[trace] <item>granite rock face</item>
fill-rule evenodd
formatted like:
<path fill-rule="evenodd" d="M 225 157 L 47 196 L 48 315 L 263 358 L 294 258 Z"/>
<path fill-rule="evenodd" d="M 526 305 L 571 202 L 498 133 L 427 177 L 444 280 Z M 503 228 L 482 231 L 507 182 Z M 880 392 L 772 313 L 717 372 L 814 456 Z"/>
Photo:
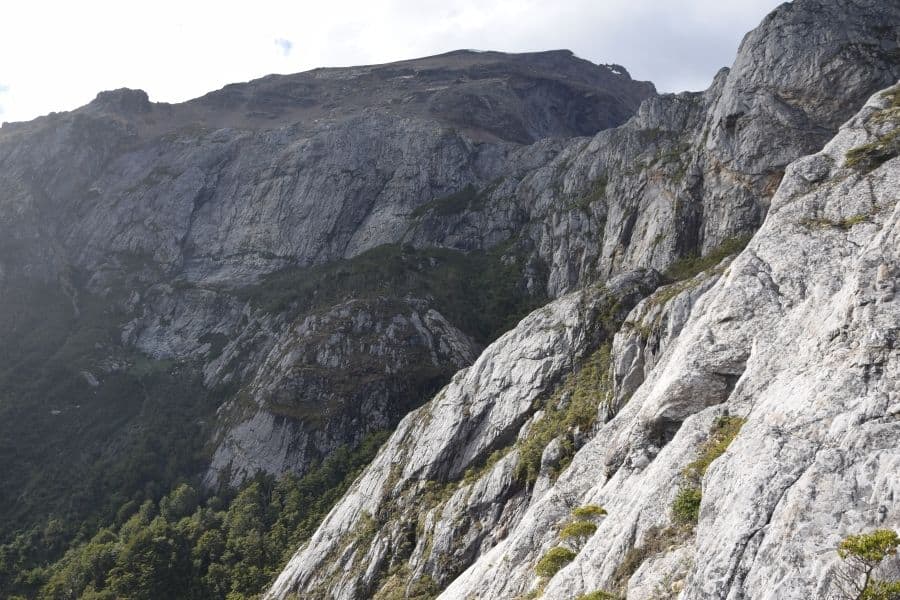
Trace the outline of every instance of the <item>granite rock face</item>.
<path fill-rule="evenodd" d="M 629 308 L 660 283 L 659 275 L 652 271 L 619 276 L 602 287 L 593 287 L 566 295 L 529 315 L 518 326 L 490 345 L 470 367 L 463 370 L 428 404 L 408 415 L 350 491 L 329 515 L 309 544 L 296 554 L 269 594 L 278 598 L 294 591 L 309 598 L 343 598 L 370 597 L 383 585 L 384 572 L 408 558 L 407 571 L 444 585 L 473 559 L 504 536 L 502 532 L 515 523 L 530 494 L 514 472 L 519 456 L 514 451 L 493 462 L 488 456 L 508 446 L 533 419 L 536 404 L 558 384 L 561 374 L 570 371 L 606 340 L 608 322 L 623 319 Z M 466 470 L 478 466 L 484 472 L 477 478 Z"/>
<path fill-rule="evenodd" d="M 692 253 L 707 253 L 732 238 L 750 235 L 759 227 L 786 166 L 798 157 L 819 150 L 872 93 L 900 79 L 900 41 L 896 24 L 900 16 L 898 5 L 874 0 L 853 3 L 803 0 L 780 6 L 743 40 L 732 69 L 723 69 L 706 92 L 658 95 L 644 101 L 634 118 L 621 127 L 602 131 L 590 139 L 573 140 L 540 167 L 521 177 L 492 186 L 485 208 L 450 216 L 428 215 L 411 239 L 423 245 L 442 235 L 441 243 L 470 248 L 474 237 L 482 245 L 518 234 L 535 259 L 547 265 L 549 293 L 553 296 L 628 269 L 667 266 L 676 258 Z"/>
<path fill-rule="evenodd" d="M 97 351 L 83 368 L 107 378 L 136 351 L 157 361 L 174 361 L 198 372 L 221 405 L 210 433 L 215 450 L 207 480 L 239 482 L 259 469 L 272 473 L 300 472 L 339 445 L 356 445 L 369 432 L 394 426 L 409 409 L 422 403 L 458 369 L 470 363 L 494 330 L 519 309 L 494 310 L 494 321 L 467 328 L 465 286 L 435 278 L 446 274 L 458 278 L 468 263 L 463 254 L 427 250 L 414 256 L 399 247 L 419 208 L 463 190 L 536 167 L 567 139 L 623 123 L 654 90 L 652 84 L 632 80 L 624 69 L 595 65 L 562 51 L 520 55 L 462 52 L 393 64 L 347 69 L 324 69 L 233 85 L 178 106 L 153 103 L 139 89 L 105 92 L 83 109 L 0 128 L 0 267 L 6 288 L 54 288 L 71 297 L 75 313 L 80 300 L 94 299 L 114 308 L 122 342 Z M 542 281 L 529 290 L 518 275 L 490 293 L 533 307 L 545 294 Z M 513 271 L 518 253 L 498 251 L 477 264 L 483 270 Z M 364 272 L 372 264 L 385 265 L 382 282 Z M 434 287 L 445 301 L 436 305 Z"/>
<path fill-rule="evenodd" d="M 683 597 L 758 597 L 770 587 L 791 597 L 828 589 L 834 558 L 828 524 L 795 520 L 827 501 L 848 507 L 832 524 L 840 532 L 893 518 L 895 506 L 871 506 L 891 485 L 889 444 L 851 436 L 849 424 L 891 425 L 893 399 L 872 401 L 891 377 L 890 297 L 893 292 L 889 221 L 893 109 L 878 97 L 820 154 L 815 154 L 873 93 L 900 79 L 900 4 L 873 0 L 798 0 L 781 6 L 744 38 L 732 68 L 721 70 L 707 91 L 660 95 L 616 65 L 595 65 L 562 51 L 518 55 L 463 51 L 400 63 L 265 77 L 177 105 L 154 103 L 140 90 L 103 91 L 88 107 L 0 128 L 0 310 L 5 357 L 27 322 L 43 319 L 41 297 L 53 296 L 80 333 L 106 332 L 100 342 L 84 343 L 73 367 L 91 394 L 124 373 L 190 373 L 217 402 L 203 417 L 207 484 L 238 483 L 255 473 L 301 472 L 333 450 L 400 423 L 396 434 L 307 546 L 300 550 L 271 592 L 358 598 L 416 585 L 454 597 L 514 597 L 537 587 L 532 568 L 575 506 L 597 502 L 609 510 L 574 562 L 544 584 L 547 597 L 566 597 L 603 586 L 647 598 L 676 583 Z M 724 410 L 748 419 L 732 450 L 707 473 L 697 532 L 664 539 L 673 550 L 653 553 L 623 581 L 621 558 L 663 530 L 680 471 Z M 722 258 L 748 241 L 766 220 L 762 231 L 733 264 L 710 265 L 698 276 L 673 283 L 658 273 L 701 256 Z M 784 544 L 785 531 L 794 526 L 819 527 L 804 549 Z M 781 574 L 770 570 L 793 551 L 810 558 Z M 869 267 L 875 269 L 874 300 L 852 305 L 862 295 Z M 429 404 L 405 416 L 469 364 Z M 850 145 L 864 147 L 849 167 L 843 155 Z M 851 318 L 872 313 L 880 328 Z M 717 539 L 718 526 L 727 527 L 735 539 Z M 551 302 L 516 325 L 517 319 L 545 301 Z M 664 287 L 627 314 L 634 304 L 665 282 Z M 836 398 L 840 386 L 860 394 Z"/>
<path fill-rule="evenodd" d="M 492 346 L 432 402 L 410 415 L 306 546 L 296 554 L 269 593 L 269 597 L 358 598 L 434 585 L 442 598 L 518 598 L 538 590 L 539 597 L 566 599 L 601 590 L 634 598 L 829 598 L 837 594 L 835 574 L 842 566 L 835 547 L 844 536 L 877 528 L 900 528 L 897 473 L 900 466 L 896 332 L 900 319 L 895 298 L 900 228 L 898 149 L 883 155 L 878 150 L 900 130 L 899 85 L 875 95 L 821 152 L 793 162 L 772 201 L 766 221 L 743 252 L 690 279 L 662 287 L 631 310 L 613 341 L 600 417 L 557 479 L 548 467 L 562 437 L 547 445 L 537 480 L 523 483 L 515 466 L 523 459 L 524 441 L 553 408 L 533 401 L 534 392 L 549 394 L 548 380 L 583 368 L 587 352 L 564 351 L 575 363 L 554 363 L 544 348 L 538 369 L 524 351 L 548 335 L 547 326 L 565 335 L 597 320 L 579 320 L 588 290 L 564 297 L 534 314 Z M 736 436 L 699 479 L 700 508 L 697 524 L 677 524 L 672 507 L 679 490 L 689 484 L 687 470 L 723 416 L 740 423 Z M 575 508 L 602 505 L 596 531 L 577 543 L 560 535 Z M 534 566 L 549 549 L 562 545 L 578 551 L 574 559 L 550 578 L 537 577 Z M 503 374 L 502 394 L 483 382 Z M 484 461 L 485 453 L 506 442 L 497 459 Z M 484 428 L 482 415 L 509 415 Z M 511 423 L 522 423 L 516 435 L 505 434 Z M 607 326 L 622 319 L 603 311 Z M 460 428 L 477 432 L 459 437 Z"/>
<path fill-rule="evenodd" d="M 469 365 L 477 354 L 478 346 L 425 302 L 411 299 L 401 302 L 380 298 L 373 301 L 352 300 L 334 307 L 324 313 L 306 316 L 280 330 L 246 390 L 253 402 L 243 406 L 237 398 L 219 409 L 224 421 L 207 478 L 211 485 L 224 473 L 230 483 L 238 483 L 260 471 L 270 473 L 301 472 L 331 446 L 358 443 L 369 431 L 389 428 L 417 404 L 417 399 L 445 381 L 449 373 Z M 231 360 L 227 346 L 221 360 Z"/>
<path fill-rule="evenodd" d="M 896 387 L 898 314 L 894 294 L 898 256 L 897 157 L 868 172 L 850 165 L 854 151 L 900 128 L 894 103 L 899 88 L 891 88 L 889 97 L 878 93 L 821 152 L 793 163 L 774 198 L 766 222 L 745 250 L 724 270 L 716 283 L 692 302 L 690 317 L 623 408 L 585 445 L 551 491 L 531 505 L 514 531 L 444 591 L 443 598 L 512 597 L 538 584 L 532 570 L 535 559 L 556 543 L 555 528 L 567 518 L 567 507 L 590 502 L 603 505 L 609 513 L 575 559 L 545 584 L 544 598 L 566 598 L 600 589 L 626 592 L 629 598 L 828 598 L 836 594 L 835 573 L 841 565 L 834 548 L 845 535 L 878 528 L 900 528 L 900 507 L 897 503 L 898 432 Z M 738 436 L 702 478 L 702 499 L 697 527 L 658 543 L 661 532 L 672 525 L 672 503 L 684 480 L 684 469 L 692 462 L 718 416 L 725 414 L 745 420 Z M 622 590 L 616 574 L 628 550 L 652 547 L 642 564 L 634 565 Z M 687 289 L 669 305 L 686 301 Z M 659 446 L 658 431 L 671 431 Z M 633 312 L 636 320 L 646 308 L 646 303 Z M 628 349 L 628 340 L 617 340 L 619 348 Z"/>
<path fill-rule="evenodd" d="M 570 598 L 600 590 L 635 598 L 825 598 L 836 593 L 837 543 L 846 535 L 879 527 L 898 528 L 896 395 L 890 374 L 897 315 L 892 309 L 896 254 L 894 244 L 896 88 L 875 95 L 858 115 L 852 116 L 872 93 L 900 78 L 897 50 L 900 7 L 877 3 L 798 2 L 780 7 L 744 39 L 732 70 L 723 70 L 705 93 L 651 97 L 628 124 L 559 146 L 536 144 L 527 152 L 547 151 L 545 163 L 512 180 L 494 181 L 454 213 L 434 204 L 406 239 L 424 247 L 436 240 L 469 250 L 513 237 L 506 225 L 515 221 L 521 229 L 514 243 L 531 255 L 529 264 L 543 264 L 548 294 L 558 295 L 635 267 L 666 268 L 681 256 L 739 246 L 763 224 L 746 249 L 697 275 L 659 289 L 621 322 L 610 347 L 594 400 L 596 419 L 586 430 L 563 419 L 544 445 L 534 477 L 523 475 L 531 441 L 573 401 L 569 380 L 589 371 L 593 354 L 583 353 L 562 368 L 526 410 L 486 390 L 456 410 L 465 417 L 444 416 L 447 389 L 409 419 L 280 576 L 267 597 L 348 598 L 440 592 L 440 598 Z M 699 521 L 689 527 L 675 521 L 672 506 L 681 490 L 693 484 L 684 473 L 722 421 L 742 425 L 731 447 L 702 476 Z M 519 429 L 489 428 L 462 447 L 452 436 L 408 435 L 407 426 L 437 430 L 468 419 L 467 409 L 487 403 L 519 407 Z M 576 508 L 588 505 L 604 506 L 595 534 L 577 542 L 559 536 Z M 560 544 L 578 552 L 573 562 L 548 579 L 534 574 L 539 559 Z M 523 361 L 512 348 L 493 345 L 475 364 L 508 358 Z M 411 472 L 406 467 L 410 456 L 439 457 Z M 519 382 L 518 394 L 530 394 L 532 388 Z M 535 328 L 525 319 L 516 332 Z"/>

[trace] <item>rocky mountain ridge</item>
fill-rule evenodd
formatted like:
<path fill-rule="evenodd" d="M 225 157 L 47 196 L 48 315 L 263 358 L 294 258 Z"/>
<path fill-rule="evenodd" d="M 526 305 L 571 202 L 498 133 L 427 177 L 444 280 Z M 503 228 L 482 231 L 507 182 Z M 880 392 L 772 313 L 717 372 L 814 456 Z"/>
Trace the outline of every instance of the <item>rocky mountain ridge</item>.
<path fill-rule="evenodd" d="M 635 598 L 837 598 L 838 542 L 846 535 L 878 528 L 900 528 L 898 435 L 896 313 L 898 152 L 862 164 L 857 158 L 897 132 L 900 85 L 875 95 L 823 151 L 792 163 L 774 199 L 765 224 L 742 253 L 689 280 L 661 288 L 629 312 L 593 378 L 597 425 L 558 433 L 542 451 L 536 480 L 523 479 L 519 468 L 536 427 L 578 402 L 578 386 L 537 404 L 534 399 L 551 391 L 554 374 L 579 373 L 579 366 L 533 363 L 565 358 L 588 370 L 587 353 L 600 345 L 545 348 L 623 322 L 606 308 L 598 327 L 595 304 L 598 300 L 626 310 L 632 303 L 617 301 L 620 279 L 609 280 L 609 288 L 578 291 L 536 312 L 492 346 L 427 405 L 407 417 L 370 466 L 281 575 L 267 597 L 280 598 L 295 590 L 303 597 L 420 597 L 424 589 L 444 589 L 439 598 L 567 598 L 599 591 Z M 705 441 L 727 422 L 737 424 L 726 449 L 695 484 L 688 473 Z M 574 512 L 596 505 L 599 520 L 580 543 L 563 537 Z M 575 548 L 549 578 L 534 568 L 555 547 Z M 678 496 L 696 484 L 695 522 L 679 522 Z M 561 472 L 555 468 L 573 440 L 577 449 Z"/>
<path fill-rule="evenodd" d="M 244 485 L 258 475 L 303 474 L 323 459 L 401 424 L 382 452 L 281 575 L 270 596 L 326 597 L 507 597 L 538 592 L 560 598 L 601 589 L 641 598 L 677 583 L 686 594 L 753 598 L 775 578 L 742 563 L 734 544 L 716 549 L 708 514 L 722 501 L 706 492 L 696 532 L 666 526 L 670 490 L 658 488 L 719 423 L 755 428 L 750 399 L 736 396 L 749 372 L 746 346 L 757 328 L 785 326 L 801 339 L 787 306 L 815 295 L 803 289 L 777 310 L 750 293 L 752 278 L 722 292 L 733 271 L 720 261 L 739 252 L 768 216 L 772 239 L 787 239 L 770 207 L 808 181 L 810 213 L 799 217 L 816 236 L 784 242 L 818 248 L 831 260 L 831 229 L 865 237 L 884 215 L 835 209 L 829 189 L 851 179 L 875 190 L 871 205 L 888 207 L 882 187 L 892 168 L 891 110 L 878 95 L 802 177 L 799 158 L 817 152 L 871 95 L 900 79 L 900 5 L 872 0 L 799 0 L 779 7 L 744 38 L 732 68 L 721 70 L 707 91 L 660 95 L 616 65 L 597 66 L 563 51 L 517 55 L 465 51 L 388 65 L 320 70 L 238 84 L 181 105 L 155 104 L 137 89 L 105 92 L 84 109 L 0 128 L 0 325 L 7 368 L 0 376 L 0 424 L 9 482 L 0 487 L 3 531 L 68 510 L 107 522 L 189 477 L 201 477 L 207 490 Z M 580 501 L 628 515 L 615 526 L 610 515 L 588 519 L 612 537 L 587 541 L 570 566 L 541 581 L 533 568 Z M 697 334 L 739 294 L 751 308 L 739 312 L 720 357 L 694 356 L 717 338 Z M 827 589 L 826 576 L 791 573 L 790 594 L 808 593 L 807 580 Z M 801 249 L 794 259 L 810 279 L 819 273 Z M 672 373 L 675 388 L 649 392 L 662 372 Z M 772 296 L 771 271 L 760 267 L 753 275 Z M 728 576 L 691 571 L 693 556 Z M 110 500 L 99 517 L 92 497 L 98 489 Z M 734 265 L 759 254 L 759 235 Z M 851 136 L 860 160 L 844 160 Z M 837 299 L 816 296 L 820 312 Z M 770 504 L 752 509 L 772 516 Z"/>
<path fill-rule="evenodd" d="M 831 524 L 835 528 L 810 542 L 831 561 L 800 560 L 816 573 L 790 570 L 789 554 L 808 551 L 785 541 L 797 523 L 793 512 L 783 513 L 782 533 L 768 538 L 767 556 L 784 556 L 780 573 L 766 570 L 771 561 L 741 563 L 747 540 L 738 521 L 703 522 L 735 501 L 733 484 L 702 504 L 697 528 L 672 525 L 671 507 L 682 488 L 699 495 L 701 487 L 679 486 L 679 473 L 720 423 L 749 426 L 741 395 L 743 378 L 764 378 L 772 361 L 745 375 L 746 349 L 761 331 L 781 332 L 780 318 L 790 319 L 782 305 L 765 324 L 751 318 L 757 306 L 720 319 L 744 331 L 736 338 L 710 334 L 705 319 L 719 320 L 718 310 L 703 303 L 718 294 L 724 303 L 766 303 L 772 289 L 715 292 L 718 279 L 733 272 L 724 265 L 658 292 L 626 319 L 600 372 L 592 391 L 598 427 L 569 414 L 567 394 L 577 393 L 578 367 L 557 371 L 577 381 L 554 397 L 552 386 L 535 391 L 528 382 L 519 383 L 517 401 L 498 399 L 482 383 L 470 397 L 450 387 L 408 419 L 307 545 L 299 550 L 268 595 L 276 599 L 297 591 L 302 598 L 425 597 L 439 589 L 446 598 L 569 597 L 603 591 L 640 598 L 685 597 L 824 597 L 833 592 L 839 536 L 876 526 L 897 527 L 889 475 L 896 448 L 874 446 L 879 462 L 877 516 Z M 530 207 L 578 195 L 589 181 L 602 181 L 602 191 L 587 196 L 588 220 L 549 208 L 557 233 L 550 265 L 551 293 L 561 293 L 628 268 L 672 265 L 677 249 L 654 253 L 655 246 L 699 244 L 705 252 L 741 248 L 738 239 L 751 233 L 769 210 L 770 193 L 792 194 L 802 184 L 811 194 L 798 221 L 844 232 L 871 214 L 820 218 L 832 189 L 827 177 L 840 181 L 852 173 L 863 190 L 876 185 L 868 179 L 881 176 L 873 202 L 890 208 L 891 161 L 877 173 L 857 173 L 843 154 L 876 144 L 879 132 L 858 133 L 874 113 L 890 123 L 890 101 L 878 94 L 829 146 L 814 178 L 792 175 L 781 183 L 782 172 L 793 159 L 818 148 L 831 136 L 842 100 L 855 99 L 847 118 L 873 90 L 851 84 L 829 99 L 837 77 L 861 83 L 882 72 L 881 88 L 897 81 L 896 30 L 875 21 L 898 22 L 892 8 L 870 3 L 853 7 L 831 2 L 797 2 L 781 7 L 745 38 L 733 69 L 721 72 L 707 93 L 651 98 L 627 125 L 572 144 L 545 167 L 527 176 L 517 190 L 527 194 L 529 181 L 561 181 L 530 196 Z M 625 512 L 617 524 L 607 515 L 594 524 L 598 532 L 560 573 L 542 578 L 534 573 L 540 558 L 556 547 L 574 508 L 615 505 Z M 550 422 L 556 434 L 549 439 L 528 420 L 512 438 L 503 426 L 486 427 L 475 442 L 443 431 L 449 424 L 467 421 L 483 401 L 495 412 L 520 407 L 519 419 Z M 443 452 L 465 457 L 454 473 L 440 473 L 441 459 L 415 473 L 405 468 L 411 458 Z M 496 377 L 523 367 L 504 363 L 511 351 L 492 345 L 475 364 L 497 364 Z M 650 406 L 641 407 L 655 377 L 672 378 Z M 761 482 L 746 494 L 762 491 L 776 503 L 787 488 Z M 773 505 L 749 495 L 740 500 L 773 519 Z M 878 439 L 890 439 L 892 408 L 878 418 Z M 804 330 L 788 326 L 791 335 L 769 343 L 780 358 L 784 341 L 800 339 Z M 737 533 L 731 551 L 716 536 L 719 525 Z M 771 459 L 791 473 L 800 455 Z M 750 281 L 778 279 L 767 269 L 748 275 Z M 533 480 L 533 439 L 543 444 Z M 790 68 L 772 68 L 772 56 L 784 57 Z M 777 262 L 778 244 L 771 241 L 767 262 Z M 541 329 L 525 320 L 519 335 Z M 710 347 L 721 355 L 692 359 Z M 680 332 L 694 319 L 700 333 Z M 757 434 L 762 445 L 774 443 L 767 432 Z M 813 271 L 835 256 L 826 252 Z M 746 461 L 730 475 L 740 479 Z M 656 375 L 666 368 L 684 375 Z M 443 414 L 451 406 L 463 417 Z M 814 275 L 789 275 L 794 282 Z"/>
<path fill-rule="evenodd" d="M 632 81 L 624 69 L 593 65 L 564 51 L 522 55 L 460 52 L 390 65 L 322 70 L 240 84 L 180 105 L 156 104 L 136 89 L 105 92 L 83 109 L 0 128 L 0 308 L 7 369 L 1 383 L 9 468 L 4 503 L 16 507 L 0 520 L 18 527 L 14 513 L 44 518 L 73 505 L 60 494 L 38 503 L 43 491 L 71 480 L 93 494 L 117 461 L 170 464 L 165 449 L 152 449 L 153 459 L 137 457 L 158 443 L 142 412 L 171 416 L 176 422 L 158 424 L 168 432 L 187 425 L 194 448 L 165 469 L 163 488 L 201 468 L 209 486 L 240 483 L 260 469 L 269 474 L 302 473 L 338 447 L 354 447 L 372 433 L 393 427 L 408 410 L 426 400 L 489 341 L 544 298 L 543 284 L 530 291 L 523 281 L 524 257 L 498 238 L 479 252 L 465 253 L 434 243 L 412 247 L 403 234 L 428 205 L 446 202 L 507 172 L 507 157 L 516 155 L 520 173 L 539 163 L 565 140 L 530 143 L 538 136 L 571 137 L 623 122 L 653 90 L 650 84 Z M 155 486 L 134 480 L 131 490 L 108 490 L 107 496 L 142 497 Z M 46 462 L 61 462 L 51 482 L 40 479 Z M 168 385 L 183 382 L 175 394 Z"/>

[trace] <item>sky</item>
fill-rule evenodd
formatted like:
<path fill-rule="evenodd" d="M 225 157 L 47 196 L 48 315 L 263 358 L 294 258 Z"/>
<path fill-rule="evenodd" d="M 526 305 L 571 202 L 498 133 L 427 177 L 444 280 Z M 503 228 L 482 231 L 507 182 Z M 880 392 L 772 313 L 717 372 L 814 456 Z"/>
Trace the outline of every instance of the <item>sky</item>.
<path fill-rule="evenodd" d="M 176 102 L 194 98 L 229 83 L 245 81 L 273 73 L 293 73 L 313 68 L 371 64 L 431 55 L 461 48 L 518 52 L 568 48 L 592 62 L 622 64 L 637 79 L 653 81 L 661 92 L 706 89 L 717 69 L 731 64 L 742 37 L 780 2 L 773 0 L 430 0 L 330 0 L 322 2 L 275 0 L 232 1 L 162 0 L 141 3 L 125 0 L 2 0 L 0 10 L 0 121 L 28 120 L 53 111 L 70 110 L 90 102 L 99 91 L 124 87 L 144 89 L 154 101 Z"/>

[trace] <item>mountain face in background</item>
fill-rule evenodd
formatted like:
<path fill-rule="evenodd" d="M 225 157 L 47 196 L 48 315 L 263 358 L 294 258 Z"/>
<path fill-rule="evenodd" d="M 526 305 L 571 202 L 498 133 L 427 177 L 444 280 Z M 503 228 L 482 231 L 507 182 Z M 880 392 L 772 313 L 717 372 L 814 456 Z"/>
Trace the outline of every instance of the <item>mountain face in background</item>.
<path fill-rule="evenodd" d="M 900 5 L 876 1 L 798 0 L 778 8 L 744 38 L 732 69 L 723 69 L 705 92 L 661 95 L 617 65 L 597 66 L 563 51 L 516 55 L 466 51 L 381 66 L 320 70 L 236 84 L 184 104 L 156 104 L 136 89 L 105 92 L 83 109 L 0 128 L 0 461 L 0 591 L 51 598 L 128 597 L 243 598 L 262 591 L 280 570 L 271 598 L 459 598 L 572 597 L 597 591 L 634 598 L 810 598 L 832 592 L 840 536 L 872 528 L 900 526 L 896 409 L 893 287 L 899 267 L 894 229 Z M 709 440 L 734 442 L 720 460 L 696 466 Z M 560 537 L 578 507 L 580 535 Z M 538 566 L 558 546 L 556 571 Z"/>
<path fill-rule="evenodd" d="M 493 201 L 513 191 L 509 173 L 523 174 L 556 155 L 571 138 L 623 123 L 654 90 L 651 84 L 632 81 L 623 68 L 592 65 L 564 51 L 524 55 L 458 52 L 385 66 L 321 70 L 234 85 L 182 105 L 152 104 L 140 90 L 105 92 L 83 109 L 0 128 L 0 347 L 4 366 L 0 381 L 2 459 L 0 528 L 4 540 L 35 539 L 10 549 L 7 581 L 59 554 L 71 540 L 124 519 L 147 500 L 157 502 L 180 482 L 200 477 L 208 490 L 241 484 L 258 473 L 302 475 L 326 457 L 370 444 L 475 359 L 482 347 L 547 298 L 545 268 L 519 234 L 520 210 L 496 232 L 453 242 L 433 224 Z M 351 467 L 343 463 L 320 488 L 334 490 Z"/>
<path fill-rule="evenodd" d="M 9 364 L 30 357 L 29 367 L 44 369 L 49 354 L 80 342 L 62 362 L 82 395 L 102 397 L 107 379 L 176 375 L 173 381 L 197 380 L 205 405 L 197 416 L 210 421 L 207 442 L 217 452 L 207 480 L 239 482 L 259 469 L 272 473 L 299 471 L 338 445 L 357 442 L 370 431 L 388 427 L 474 358 L 480 346 L 544 296 L 543 281 L 526 290 L 515 250 L 494 249 L 514 236 L 513 228 L 460 250 L 481 250 L 471 255 L 448 250 L 438 235 L 414 245 L 411 239 L 434 203 L 449 205 L 487 196 L 486 188 L 504 174 L 508 161 L 523 162 L 520 171 L 554 153 L 565 139 L 623 123 L 654 90 L 651 84 L 632 81 L 624 71 L 594 65 L 565 52 L 519 55 L 461 52 L 385 66 L 321 70 L 234 85 L 182 105 L 151 104 L 142 91 L 108 91 L 80 110 L 4 127 L 0 136 L 4 298 Z M 86 403 L 40 388 L 42 420 L 64 422 L 90 412 Z M 28 332 L 45 319 L 49 303 L 60 321 L 38 339 Z M 19 399 L 15 410 L 35 411 L 35 399 Z M 79 441 L 83 448 L 109 440 L 88 435 Z M 106 399 L 92 409 L 118 412 Z M 529 144 L 546 139 L 537 159 Z M 27 357 L 24 345 L 48 343 Z"/>

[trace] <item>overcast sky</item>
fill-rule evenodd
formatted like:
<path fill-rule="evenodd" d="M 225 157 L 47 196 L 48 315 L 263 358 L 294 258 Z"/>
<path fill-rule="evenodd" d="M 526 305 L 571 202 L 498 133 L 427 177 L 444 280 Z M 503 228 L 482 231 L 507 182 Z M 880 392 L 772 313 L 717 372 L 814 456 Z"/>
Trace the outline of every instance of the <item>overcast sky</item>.
<path fill-rule="evenodd" d="M 2 0 L 0 10 L 0 121 L 26 120 L 53 111 L 70 110 L 91 101 L 98 91 L 123 87 L 146 89 L 152 100 L 173 102 L 189 99 L 232 82 L 244 81 L 273 73 L 292 73 L 316 67 L 368 64 L 429 55 L 461 48 L 515 52 L 567 48 L 594 62 L 623 64 L 635 78 L 654 81 L 660 91 L 704 90 L 719 67 L 731 65 L 741 37 L 781 2 L 768 0 L 329 0 L 322 2 L 275 0 L 230 1 L 158 0 L 137 3 L 124 0 Z"/>

